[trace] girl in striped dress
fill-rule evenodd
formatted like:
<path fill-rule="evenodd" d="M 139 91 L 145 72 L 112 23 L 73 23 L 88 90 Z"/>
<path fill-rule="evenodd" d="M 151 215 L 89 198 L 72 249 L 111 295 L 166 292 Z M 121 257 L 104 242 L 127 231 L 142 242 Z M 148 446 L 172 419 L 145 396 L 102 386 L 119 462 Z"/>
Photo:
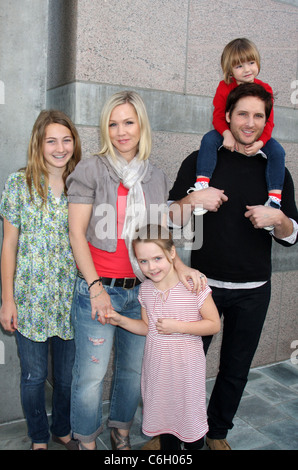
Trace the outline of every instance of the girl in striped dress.
<path fill-rule="evenodd" d="M 142 370 L 143 425 L 143 434 L 150 436 L 160 436 L 161 450 L 179 450 L 183 441 L 185 449 L 200 449 L 204 443 L 204 436 L 208 430 L 206 408 L 205 383 L 205 358 L 201 336 L 216 334 L 220 328 L 220 319 L 211 295 L 211 289 L 206 285 L 198 294 L 188 291 L 179 280 L 173 264 L 176 253 L 172 237 L 168 230 L 160 226 L 149 225 L 141 228 L 133 242 L 136 257 L 143 273 L 147 278 L 141 285 L 139 298 L 142 308 L 142 320 L 136 320 L 125 317 L 115 312 L 108 315 L 108 321 L 136 334 L 146 335 L 146 342 Z"/>

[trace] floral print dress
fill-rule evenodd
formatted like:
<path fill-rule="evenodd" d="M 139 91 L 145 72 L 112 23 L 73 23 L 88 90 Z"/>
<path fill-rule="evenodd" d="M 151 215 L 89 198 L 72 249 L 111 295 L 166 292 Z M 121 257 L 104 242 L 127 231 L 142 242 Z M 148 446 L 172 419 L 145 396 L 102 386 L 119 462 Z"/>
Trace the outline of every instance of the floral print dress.
<path fill-rule="evenodd" d="M 33 188 L 33 201 L 31 200 L 24 172 L 20 171 L 9 176 L 4 189 L 0 206 L 0 214 L 19 230 L 19 236 L 14 284 L 14 296 L 18 314 L 18 331 L 24 336 L 34 341 L 45 342 L 49 337 L 58 336 L 65 340 L 74 338 L 70 315 L 74 284 L 77 271 L 68 236 L 68 215 L 67 198 L 63 192 L 57 201 L 49 186 L 47 204 L 41 208 L 41 198 Z"/>

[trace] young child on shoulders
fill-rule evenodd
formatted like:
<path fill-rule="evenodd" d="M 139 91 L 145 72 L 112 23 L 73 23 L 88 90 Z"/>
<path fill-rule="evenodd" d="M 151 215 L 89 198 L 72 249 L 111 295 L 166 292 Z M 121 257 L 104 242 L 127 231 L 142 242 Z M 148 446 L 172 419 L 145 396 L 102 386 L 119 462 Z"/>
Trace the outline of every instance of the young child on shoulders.
<path fill-rule="evenodd" d="M 196 450 L 204 445 L 204 436 L 208 430 L 206 410 L 205 383 L 205 358 L 201 336 L 216 334 L 220 328 L 220 321 L 217 309 L 211 295 L 211 289 L 206 284 L 199 294 L 189 292 L 179 279 L 173 263 L 176 253 L 175 247 L 170 232 L 162 226 L 150 225 L 141 228 L 133 242 L 136 258 L 143 273 L 147 278 L 141 285 L 139 298 L 142 308 L 142 320 L 131 319 L 114 312 L 107 316 L 108 322 L 140 335 L 147 335 L 143 361 L 141 385 L 144 408 L 142 427 L 144 434 L 152 437 L 160 435 L 161 450 L 179 450 L 182 442 L 184 442 L 184 448 Z"/>
<path fill-rule="evenodd" d="M 209 132 L 203 137 L 197 160 L 196 179 L 195 187 L 188 191 L 198 190 L 207 188 L 217 163 L 217 150 L 221 145 L 232 151 L 237 151 L 237 146 L 226 119 L 226 103 L 229 93 L 238 86 L 245 83 L 257 83 L 263 86 L 273 96 L 272 88 L 267 84 L 256 78 L 260 71 L 260 55 L 257 48 L 253 42 L 245 38 L 239 38 L 233 40 L 225 46 L 221 58 L 221 64 L 224 79 L 219 84 L 214 97 L 213 125 L 215 130 Z M 248 156 L 257 154 L 261 149 L 267 158 L 266 177 L 268 192 L 268 199 L 265 204 L 276 208 L 280 207 L 284 179 L 285 153 L 284 149 L 276 140 L 271 137 L 274 125 L 273 108 L 262 134 L 257 142 L 246 146 L 245 150 Z M 208 211 L 202 208 L 195 208 L 194 215 L 202 215 Z"/>

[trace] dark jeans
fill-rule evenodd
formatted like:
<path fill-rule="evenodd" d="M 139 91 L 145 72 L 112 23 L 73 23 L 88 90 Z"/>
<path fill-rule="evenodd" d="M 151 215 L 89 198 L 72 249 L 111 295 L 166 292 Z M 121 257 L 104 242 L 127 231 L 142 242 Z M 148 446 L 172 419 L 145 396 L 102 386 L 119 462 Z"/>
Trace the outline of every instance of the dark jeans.
<path fill-rule="evenodd" d="M 229 431 L 233 426 L 233 419 L 237 410 L 246 384 L 249 371 L 253 357 L 257 348 L 270 300 L 271 284 L 269 280 L 264 286 L 252 289 L 240 289 L 234 290 L 212 287 L 213 297 L 220 314 L 224 316 L 223 335 L 220 356 L 219 370 L 209 403 L 207 412 L 209 428 L 208 437 L 215 439 L 224 439 Z M 207 353 L 212 337 L 203 337 L 205 354 Z"/>
<path fill-rule="evenodd" d="M 47 443 L 49 439 L 49 427 L 45 404 L 45 384 L 48 374 L 48 353 L 49 339 L 45 342 L 35 342 L 23 336 L 17 331 L 16 336 L 21 365 L 21 395 L 22 403 L 28 427 L 28 433 L 33 443 Z M 52 350 L 54 379 L 52 413 L 52 422 L 51 429 L 52 433 L 59 437 L 63 437 L 70 433 L 70 398 L 72 371 L 74 360 L 74 340 L 63 340 L 58 337 L 51 338 Z"/>

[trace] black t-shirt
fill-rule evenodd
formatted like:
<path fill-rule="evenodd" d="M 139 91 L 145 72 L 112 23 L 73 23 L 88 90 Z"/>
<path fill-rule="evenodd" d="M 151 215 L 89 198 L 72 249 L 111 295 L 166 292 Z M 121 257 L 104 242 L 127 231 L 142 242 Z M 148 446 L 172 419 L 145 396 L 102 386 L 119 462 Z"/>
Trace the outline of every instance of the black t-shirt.
<path fill-rule="evenodd" d="M 263 229 L 255 229 L 249 219 L 244 216 L 247 205 L 262 205 L 269 199 L 265 177 L 266 159 L 260 154 L 251 157 L 235 152 L 231 152 L 222 147 L 218 154 L 217 165 L 210 182 L 210 186 L 223 190 L 228 197 L 228 201 L 223 203 L 218 212 L 208 212 L 203 216 L 196 216 L 194 222 L 203 226 L 203 240 L 201 249 L 192 250 L 191 262 L 192 266 L 200 270 L 210 278 L 230 282 L 242 282 L 267 281 L 271 275 L 271 255 L 272 237 L 268 231 Z M 184 160 L 179 171 L 174 185 L 169 194 L 169 200 L 177 201 L 185 197 L 188 189 L 194 185 L 196 172 L 196 159 L 199 151 L 195 151 Z M 282 210 L 289 217 L 298 221 L 298 215 L 294 197 L 294 187 L 290 173 L 286 170 L 284 186 L 282 197 Z M 278 240 L 282 244 L 288 246 L 288 243 Z"/>

